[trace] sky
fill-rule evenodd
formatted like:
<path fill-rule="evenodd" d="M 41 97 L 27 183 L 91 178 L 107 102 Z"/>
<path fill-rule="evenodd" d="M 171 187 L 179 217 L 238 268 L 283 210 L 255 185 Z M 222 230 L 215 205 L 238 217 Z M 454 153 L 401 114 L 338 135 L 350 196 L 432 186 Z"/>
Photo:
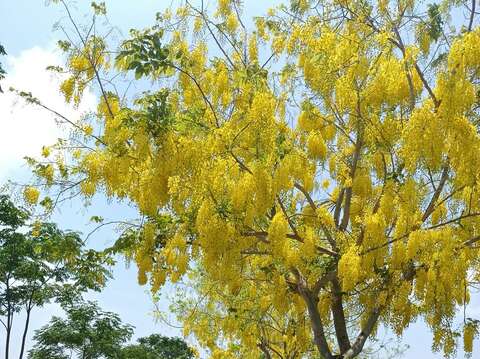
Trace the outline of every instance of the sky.
<path fill-rule="evenodd" d="M 20 90 L 30 91 L 51 107 L 73 119 L 96 106 L 96 95 L 87 91 L 78 109 L 66 105 L 58 90 L 61 80 L 43 70 L 49 65 L 59 65 L 62 61 L 60 54 L 56 49 L 55 43 L 62 35 L 57 31 L 53 31 L 55 23 L 65 19 L 65 13 L 59 5 L 48 5 L 46 0 L 0 0 L 1 23 L 0 28 L 0 42 L 8 52 L 8 56 L 0 59 L 9 74 L 2 84 L 4 90 L 12 86 Z M 65 134 L 67 129 L 57 125 L 50 114 L 25 105 L 15 95 L 6 91 L 0 97 L 0 186 L 8 180 L 25 183 L 33 179 L 23 159 L 24 156 L 38 156 L 42 146 L 50 144 Z M 88 299 L 97 300 L 103 310 L 117 312 L 124 322 L 136 326 L 135 338 L 157 332 L 169 336 L 180 335 L 179 330 L 157 322 L 152 315 L 153 305 L 148 289 L 137 284 L 137 276 L 135 266 L 128 268 L 121 262 L 114 267 L 114 278 L 100 294 L 88 294 Z M 135 210 L 124 204 L 106 203 L 103 197 L 95 197 L 90 209 L 85 209 L 77 200 L 66 203 L 52 217 L 62 228 L 77 230 L 84 233 L 91 231 L 93 225 L 88 221 L 95 207 L 95 214 L 111 220 L 135 217 Z M 152 24 L 156 13 L 170 4 L 170 0 L 138 0 L 132 1 L 106 0 L 109 21 L 118 28 L 120 34 L 127 35 L 129 29 L 146 27 Z M 425 325 L 420 321 L 411 325 L 405 332 L 402 342 L 410 347 L 405 353 L 404 358 L 442 358 L 441 354 L 433 354 L 430 349 L 432 337 Z M 61 315 L 60 309 L 52 305 L 36 311 L 32 319 L 32 331 L 47 323 L 51 315 Z M 111 229 L 107 228 L 95 233 L 88 242 L 94 246 L 101 246 L 112 243 L 117 233 Z M 276 1 L 245 0 L 246 13 L 252 16 L 257 15 Z M 79 0 L 72 3 L 75 15 L 81 23 L 89 9 L 90 0 Z M 474 298 L 475 304 L 469 315 L 480 314 L 479 298 Z M 160 304 L 162 309 L 168 312 L 168 301 L 163 298 Z M 163 297 L 168 296 L 172 289 L 167 286 L 163 291 Z M 388 337 L 392 334 L 384 330 L 382 334 Z M 16 336 L 13 347 L 19 341 Z M 463 355 L 460 351 L 459 358 Z"/>

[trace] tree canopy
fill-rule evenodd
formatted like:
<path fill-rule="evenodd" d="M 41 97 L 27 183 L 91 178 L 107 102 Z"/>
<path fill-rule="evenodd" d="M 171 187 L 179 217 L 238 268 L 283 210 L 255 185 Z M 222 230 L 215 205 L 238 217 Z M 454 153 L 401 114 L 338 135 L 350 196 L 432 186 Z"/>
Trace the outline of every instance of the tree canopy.
<path fill-rule="evenodd" d="M 102 311 L 95 302 L 75 301 L 64 308 L 66 312 L 66 318 L 53 317 L 49 324 L 36 331 L 33 338 L 35 342 L 33 349 L 29 352 L 28 359 L 66 359 L 70 358 L 87 359 L 116 359 L 120 357 L 123 344 L 129 340 L 133 333 L 133 328 L 122 323 L 118 315 L 114 313 Z"/>
<path fill-rule="evenodd" d="M 115 313 L 103 311 L 96 302 L 77 300 L 63 304 L 67 318 L 53 317 L 48 324 L 35 331 L 33 348 L 29 352 L 28 359 L 67 359 L 71 358 L 86 359 L 194 359 L 194 353 L 183 340 L 176 338 L 170 338 L 155 334 L 137 339 L 138 344 L 125 345 L 133 335 L 133 327 L 122 322 L 119 316 Z"/>
<path fill-rule="evenodd" d="M 20 312 L 25 315 L 25 319 L 19 318 L 23 321 L 22 336 L 19 351 L 19 359 L 23 358 L 26 340 L 33 310 L 53 301 L 60 302 L 69 302 L 76 299 L 81 293 L 90 289 L 99 291 L 104 285 L 109 276 L 104 257 L 97 251 L 83 249 L 83 243 L 78 233 L 60 230 L 54 223 L 35 222 L 31 223 L 29 214 L 26 210 L 19 208 L 5 195 L 0 195 L 0 321 L 5 329 L 4 358 L 8 359 L 10 354 L 11 340 L 15 322 Z"/>
<path fill-rule="evenodd" d="M 137 340 L 138 344 L 133 344 L 123 347 L 121 354 L 121 359 L 128 359 L 132 358 L 141 359 L 192 359 L 196 358 L 194 351 L 180 338 L 170 338 L 157 334 L 153 334 L 147 337 L 142 337 Z"/>
<path fill-rule="evenodd" d="M 252 18 L 243 13 L 241 0 L 221 0 L 197 4 L 185 0 L 157 15 L 155 25 L 144 30 L 134 29 L 117 50 L 95 31 L 74 26 L 76 40 L 60 41 L 67 57 L 64 70 L 71 76 L 60 86 L 67 102 L 78 103 L 86 86 L 98 86 L 99 103 L 95 118 L 87 117 L 74 124 L 74 136 L 50 147 L 44 162 L 33 163 L 34 170 L 49 186 L 78 184 L 85 199 L 103 191 L 110 198 L 130 200 L 144 217 L 139 227 L 125 232 L 117 246 L 138 264 L 138 281 L 158 291 L 167 279 L 174 282 L 188 274 L 201 300 L 198 305 L 187 298 L 177 307 L 187 334 L 193 333 L 214 358 L 299 358 L 303 357 L 348 358 L 358 356 L 381 324 L 400 335 L 416 318 L 423 318 L 433 332 L 433 348 L 449 356 L 455 353 L 459 335 L 468 354 L 478 327 L 474 318 L 454 319 L 460 308 L 468 308 L 471 290 L 479 275 L 478 244 L 480 237 L 480 137 L 479 133 L 480 29 L 473 0 L 465 19 L 461 19 L 463 1 L 445 0 L 438 3 L 409 0 L 293 0 Z M 120 77 L 151 83 L 148 91 L 125 96 L 108 80 Z M 70 156 L 49 157 L 51 153 L 73 149 Z M 30 102 L 47 107 L 29 94 L 23 94 Z M 97 17 L 105 12 L 96 6 Z"/>

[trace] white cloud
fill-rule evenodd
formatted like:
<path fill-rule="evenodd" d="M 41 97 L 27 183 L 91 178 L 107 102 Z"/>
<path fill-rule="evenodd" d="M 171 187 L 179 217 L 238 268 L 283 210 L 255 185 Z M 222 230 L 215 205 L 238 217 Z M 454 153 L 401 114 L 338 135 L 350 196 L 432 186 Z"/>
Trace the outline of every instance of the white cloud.
<path fill-rule="evenodd" d="M 36 106 L 27 104 L 15 94 L 7 90 L 11 87 L 23 91 L 30 92 L 46 105 L 64 115 L 71 120 L 78 120 L 82 114 L 94 108 L 96 100 L 93 93 L 86 91 L 82 102 L 77 109 L 65 103 L 63 96 L 59 91 L 59 87 L 62 80 L 58 76 L 45 69 L 50 65 L 62 65 L 62 59 L 59 53 L 51 48 L 47 49 L 36 47 L 23 51 L 18 57 L 8 56 L 6 62 L 7 78 L 1 83 L 5 93 L 0 94 L 0 181 L 4 182 L 8 178 L 26 172 L 26 166 L 23 157 L 28 156 L 37 157 L 43 145 L 53 144 L 57 138 L 65 136 L 68 128 L 58 126 L 53 115 L 47 111 Z"/>

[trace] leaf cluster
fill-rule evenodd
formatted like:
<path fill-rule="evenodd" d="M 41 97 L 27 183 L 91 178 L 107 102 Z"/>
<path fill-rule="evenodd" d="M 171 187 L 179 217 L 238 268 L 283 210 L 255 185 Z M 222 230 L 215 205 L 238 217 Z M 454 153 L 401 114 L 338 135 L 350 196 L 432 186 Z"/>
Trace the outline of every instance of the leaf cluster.
<path fill-rule="evenodd" d="M 164 46 L 161 41 L 163 34 L 161 30 L 153 32 L 149 30 L 141 31 L 135 30 L 131 30 L 131 36 L 132 38 L 124 42 L 120 51 L 116 59 L 118 63 L 125 62 L 125 70 L 133 70 L 135 73 L 135 78 L 139 79 L 144 76 L 147 76 L 160 70 L 163 71 L 167 70 L 169 66 L 169 62 L 167 60 L 169 55 L 169 51 L 168 47 Z"/>

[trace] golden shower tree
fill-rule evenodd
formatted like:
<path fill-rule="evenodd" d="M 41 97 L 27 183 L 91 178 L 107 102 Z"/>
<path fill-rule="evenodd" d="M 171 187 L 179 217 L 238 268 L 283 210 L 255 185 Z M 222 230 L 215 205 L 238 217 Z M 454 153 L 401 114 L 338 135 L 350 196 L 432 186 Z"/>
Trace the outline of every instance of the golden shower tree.
<path fill-rule="evenodd" d="M 44 150 L 45 162 L 32 163 L 36 171 L 51 187 L 62 183 L 65 191 L 78 185 L 86 199 L 99 192 L 111 198 L 130 200 L 144 217 L 141 227 L 124 232 L 114 249 L 123 251 L 137 262 L 140 284 L 149 283 L 155 293 L 168 280 L 175 282 L 189 275 L 202 302 L 195 304 L 186 300 L 177 307 L 187 333 L 193 333 L 215 358 L 259 358 L 297 358 L 315 355 L 325 358 L 350 358 L 358 356 L 380 325 L 392 328 L 398 335 L 417 318 L 423 318 L 434 333 L 433 348 L 451 356 L 462 331 L 464 351 L 471 352 L 477 321 L 457 312 L 468 313 L 469 295 L 479 276 L 480 216 L 480 137 L 479 132 L 480 32 L 476 15 L 476 2 L 445 0 L 438 4 L 409 0 L 293 0 L 256 17 L 245 16 L 240 0 L 200 1 L 182 1 L 158 16 L 154 27 L 134 31 L 114 52 L 96 32 L 75 26 L 76 40 L 59 42 L 67 54 L 66 70 L 69 74 L 61 89 L 67 101 L 78 103 L 86 86 L 97 86 L 100 102 L 95 116 L 74 124 L 74 135 Z M 124 97 L 111 82 L 104 80 L 108 74 L 130 76 L 148 91 Z M 98 16 L 105 12 L 103 4 L 93 4 Z M 28 100 L 49 109 L 29 94 L 23 94 Z"/>

